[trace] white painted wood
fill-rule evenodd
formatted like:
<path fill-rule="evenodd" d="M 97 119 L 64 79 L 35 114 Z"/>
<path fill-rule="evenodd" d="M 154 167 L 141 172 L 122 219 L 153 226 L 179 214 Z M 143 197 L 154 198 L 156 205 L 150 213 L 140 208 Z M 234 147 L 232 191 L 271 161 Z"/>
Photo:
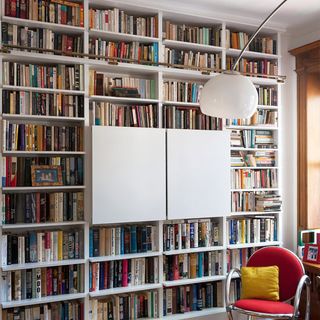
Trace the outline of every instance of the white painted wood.
<path fill-rule="evenodd" d="M 228 143 L 230 138 L 228 131 L 213 131 L 187 130 L 170 130 L 167 131 L 167 170 L 168 210 L 167 219 L 174 219 L 226 216 L 230 211 L 230 171 L 229 167 L 230 159 Z"/>
<path fill-rule="evenodd" d="M 92 220 L 92 224 L 104 224 L 108 223 L 142 221 L 159 220 L 165 220 L 165 131 L 161 129 L 131 128 L 103 127 L 92 127 L 92 199 L 93 197 Z"/>

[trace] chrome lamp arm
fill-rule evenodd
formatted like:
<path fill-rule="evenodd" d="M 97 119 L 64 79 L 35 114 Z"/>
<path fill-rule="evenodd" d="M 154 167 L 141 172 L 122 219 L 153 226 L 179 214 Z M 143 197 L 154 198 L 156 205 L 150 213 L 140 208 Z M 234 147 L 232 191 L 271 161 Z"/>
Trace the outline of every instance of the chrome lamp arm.
<path fill-rule="evenodd" d="M 297 288 L 294 300 L 294 319 L 298 319 L 299 317 L 299 308 L 301 295 L 303 287 L 306 286 L 306 295 L 307 293 L 306 302 L 306 308 L 304 320 L 309 320 L 310 316 L 310 289 L 311 283 L 310 278 L 306 275 L 304 275 L 300 280 Z"/>
<path fill-rule="evenodd" d="M 225 302 L 227 310 L 227 312 L 229 308 L 232 303 L 230 301 L 230 293 L 231 281 L 233 277 L 233 276 L 236 272 L 241 279 L 241 271 L 239 269 L 235 268 L 233 270 L 232 268 L 228 274 L 226 281 L 225 290 Z"/>
<path fill-rule="evenodd" d="M 232 71 L 235 71 L 238 64 L 243 55 L 245 50 L 249 47 L 250 44 L 263 27 L 271 18 L 278 10 L 287 0 L 283 0 L 268 16 L 260 25 L 257 29 L 251 36 L 246 44 L 241 51 L 236 61 L 233 66 Z"/>

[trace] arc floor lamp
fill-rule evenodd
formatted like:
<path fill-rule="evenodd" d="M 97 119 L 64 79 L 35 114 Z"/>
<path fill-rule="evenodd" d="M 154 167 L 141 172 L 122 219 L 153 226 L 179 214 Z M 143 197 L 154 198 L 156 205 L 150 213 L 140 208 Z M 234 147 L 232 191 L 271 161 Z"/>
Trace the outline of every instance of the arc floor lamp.
<path fill-rule="evenodd" d="M 245 51 L 262 28 L 287 0 L 284 0 L 273 10 L 252 35 L 241 51 L 231 71 L 227 70 L 209 80 L 204 86 L 201 92 L 200 101 L 200 108 L 203 113 L 210 116 L 225 118 L 248 118 L 252 116 L 257 109 L 258 99 L 258 95 L 255 87 L 251 81 L 240 73 L 236 71 L 236 68 Z"/>

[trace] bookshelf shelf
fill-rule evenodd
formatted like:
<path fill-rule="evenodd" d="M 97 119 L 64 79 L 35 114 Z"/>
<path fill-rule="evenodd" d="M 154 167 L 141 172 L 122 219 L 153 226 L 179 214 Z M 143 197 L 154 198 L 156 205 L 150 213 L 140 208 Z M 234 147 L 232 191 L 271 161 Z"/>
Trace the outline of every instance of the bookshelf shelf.
<path fill-rule="evenodd" d="M 131 259 L 138 258 L 155 257 L 160 256 L 163 254 L 160 252 L 148 252 L 144 253 L 140 253 L 128 254 L 109 256 L 91 257 L 89 259 L 90 262 L 96 262 L 111 261 L 118 260 Z"/>
<path fill-rule="evenodd" d="M 230 150 L 241 151 L 278 151 L 278 148 L 253 148 L 247 147 L 249 148 L 243 147 L 230 147 Z"/>
<path fill-rule="evenodd" d="M 279 167 L 275 166 L 260 166 L 262 167 L 257 166 L 253 167 L 247 166 L 231 166 L 230 170 L 243 169 L 251 169 L 255 170 L 270 169 L 279 169 Z"/>
<path fill-rule="evenodd" d="M 84 95 L 85 93 L 84 91 L 74 90 L 53 89 L 47 88 L 28 87 L 20 86 L 7 85 L 3 85 L 2 88 L 3 90 L 20 91 L 34 92 L 45 93 L 61 94 L 74 95 Z"/>
<path fill-rule="evenodd" d="M 214 53 L 221 52 L 225 49 L 223 47 L 208 45 L 189 42 L 177 41 L 175 40 L 163 39 L 162 43 L 167 47 L 177 49 L 186 50 L 197 50 L 203 52 Z"/>
<path fill-rule="evenodd" d="M 48 121 L 53 122 L 60 122 L 58 123 L 65 122 L 80 123 L 85 121 L 85 119 L 80 117 L 74 117 L 54 116 L 50 116 L 34 115 L 14 114 L 2 114 L 2 118 L 4 119 L 11 120 L 32 121 L 33 122 L 43 122 L 47 123 Z"/>
<path fill-rule="evenodd" d="M 164 78 L 173 78 L 179 80 L 187 80 L 204 81 L 208 80 L 214 75 L 216 75 L 216 73 L 205 74 L 200 72 L 200 71 L 195 70 L 191 70 L 179 68 L 178 68 L 159 67 L 159 68 L 162 72 Z"/>
<path fill-rule="evenodd" d="M 258 105 L 257 107 L 258 109 L 267 110 L 277 110 L 279 109 L 278 106 L 264 105 Z"/>
<path fill-rule="evenodd" d="M 2 153 L 3 156 L 23 157 L 39 156 L 43 157 L 50 156 L 76 156 L 85 155 L 85 152 L 81 151 L 8 151 L 4 150 Z"/>
<path fill-rule="evenodd" d="M 85 293 L 76 293 L 72 294 L 67 294 L 51 296 L 34 299 L 18 300 L 19 301 L 3 302 L 1 304 L 3 309 L 14 308 L 20 307 L 23 306 L 28 306 L 40 304 L 44 304 L 53 302 L 66 301 L 72 300 L 81 299 L 85 298 L 87 294 Z"/>
<path fill-rule="evenodd" d="M 47 229 L 59 227 L 60 228 L 78 226 L 84 225 L 87 223 L 84 221 L 66 221 L 62 222 L 55 222 L 35 223 L 27 223 L 7 224 L 2 224 L 2 226 L 1 226 L 3 230 L 14 230 L 18 229 L 20 230 L 27 229 L 31 230 L 36 229 Z"/>
<path fill-rule="evenodd" d="M 169 315 L 162 317 L 165 319 L 176 320 L 191 319 L 196 318 L 196 319 L 207 316 L 211 316 L 212 318 L 212 315 L 217 314 L 225 313 L 225 308 L 219 307 L 215 308 L 211 308 L 205 309 L 198 311 L 187 312 L 182 314 L 177 314 Z"/>
<path fill-rule="evenodd" d="M 151 99 L 133 98 L 120 97 L 108 96 L 104 96 L 92 95 L 94 96 L 90 96 L 90 100 L 93 101 L 104 101 L 113 103 L 126 104 L 134 104 L 132 103 L 139 104 L 155 104 L 159 103 L 159 100 L 155 99 Z"/>
<path fill-rule="evenodd" d="M 11 17 L 7 16 L 3 16 L 2 18 L 2 22 L 5 22 L 22 26 L 30 27 L 43 28 L 49 29 L 53 31 L 61 32 L 71 34 L 81 34 L 85 31 L 85 27 L 80 27 L 63 24 L 52 23 L 26 19 Z"/>
<path fill-rule="evenodd" d="M 214 276 L 208 276 L 199 278 L 189 279 L 185 279 L 170 281 L 163 281 L 163 286 L 166 287 L 170 287 L 184 285 L 200 283 L 208 282 L 225 280 L 226 277 L 223 275 L 218 275 Z"/>
<path fill-rule="evenodd" d="M 200 104 L 199 103 L 185 102 L 181 102 L 167 101 L 163 101 L 163 105 L 181 106 L 192 107 L 200 107 Z"/>
<path fill-rule="evenodd" d="M 163 254 L 168 256 L 171 255 L 183 254 L 192 253 L 202 252 L 217 251 L 223 250 L 226 248 L 223 246 L 211 246 L 209 247 L 203 247 L 184 249 L 176 250 L 164 251 Z"/>
<path fill-rule="evenodd" d="M 141 36 L 132 34 L 120 33 L 110 31 L 106 31 L 97 29 L 90 29 L 89 32 L 89 36 L 94 37 L 101 37 L 99 38 L 115 41 L 135 41 L 143 43 L 151 43 L 158 42 L 161 40 L 158 38 L 143 36 Z"/>
<path fill-rule="evenodd" d="M 281 211 L 262 211 L 264 212 L 258 211 L 240 211 L 238 212 L 232 212 L 231 211 L 230 216 L 247 216 L 264 215 L 271 215 L 280 214 L 283 212 Z"/>
<path fill-rule="evenodd" d="M 227 129 L 236 130 L 271 130 L 276 131 L 280 128 L 273 126 L 275 125 L 251 125 L 247 126 L 243 125 L 230 125 L 226 127 Z"/>
<path fill-rule="evenodd" d="M 11 271 L 27 269 L 40 268 L 48 267 L 61 266 L 71 265 L 82 264 L 86 263 L 86 259 L 70 259 L 66 260 L 63 260 L 47 262 L 30 263 L 20 264 L 16 264 L 3 266 L 1 267 L 3 271 Z"/>
<path fill-rule="evenodd" d="M 282 57 L 281 56 L 274 54 L 270 54 L 258 52 L 250 51 L 248 51 L 248 50 L 244 52 L 244 57 L 247 58 L 251 58 L 268 59 L 272 59 L 277 60 Z M 226 48 L 226 54 L 229 56 L 233 56 L 237 57 L 240 54 L 241 50 L 239 49 L 228 48 L 227 50 Z"/>
<path fill-rule="evenodd" d="M 2 54 L 4 61 L 8 61 L 21 62 L 40 64 L 38 63 L 49 64 L 84 64 L 86 60 L 83 58 L 73 57 L 71 56 L 61 55 L 45 54 L 33 52 L 17 51 L 19 50 L 10 49 L 10 53 L 2 53 Z"/>
<path fill-rule="evenodd" d="M 85 186 L 81 185 L 79 186 L 58 186 L 38 187 L 3 187 L 2 190 L 3 193 L 9 193 L 38 192 L 57 191 L 66 191 L 77 190 L 81 190 L 85 189 Z"/>
<path fill-rule="evenodd" d="M 244 189 L 238 188 L 233 188 L 232 187 L 231 192 L 238 191 L 243 192 L 250 191 L 254 192 L 269 191 L 279 191 L 279 188 L 242 188 Z"/>
<path fill-rule="evenodd" d="M 281 245 L 281 242 L 279 241 L 271 241 L 267 242 L 252 243 L 236 244 L 228 244 L 227 247 L 229 249 L 235 249 L 248 248 L 255 247 L 272 246 L 277 246 Z"/>
<path fill-rule="evenodd" d="M 141 285 L 126 287 L 122 287 L 109 289 L 92 292 L 88 293 L 91 298 L 98 297 L 102 297 L 111 295 L 127 293 L 141 291 L 153 290 L 158 289 L 162 287 L 162 286 L 161 282 L 157 284 L 149 284 Z"/>

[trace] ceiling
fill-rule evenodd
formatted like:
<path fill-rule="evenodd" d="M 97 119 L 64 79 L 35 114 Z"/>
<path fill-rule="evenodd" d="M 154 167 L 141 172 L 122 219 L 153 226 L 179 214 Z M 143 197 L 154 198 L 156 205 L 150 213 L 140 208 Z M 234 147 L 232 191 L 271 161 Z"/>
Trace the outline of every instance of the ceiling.
<path fill-rule="evenodd" d="M 184 12 L 204 13 L 208 16 L 212 14 L 213 17 L 220 18 L 227 18 L 239 22 L 243 22 L 255 24 L 259 24 L 282 0 L 135 0 L 135 4 L 139 4 L 151 7 L 170 10 L 180 10 Z M 320 0 L 288 0 L 269 22 L 270 26 L 278 27 L 282 29 L 292 30 L 318 28 L 320 34 Z"/>

